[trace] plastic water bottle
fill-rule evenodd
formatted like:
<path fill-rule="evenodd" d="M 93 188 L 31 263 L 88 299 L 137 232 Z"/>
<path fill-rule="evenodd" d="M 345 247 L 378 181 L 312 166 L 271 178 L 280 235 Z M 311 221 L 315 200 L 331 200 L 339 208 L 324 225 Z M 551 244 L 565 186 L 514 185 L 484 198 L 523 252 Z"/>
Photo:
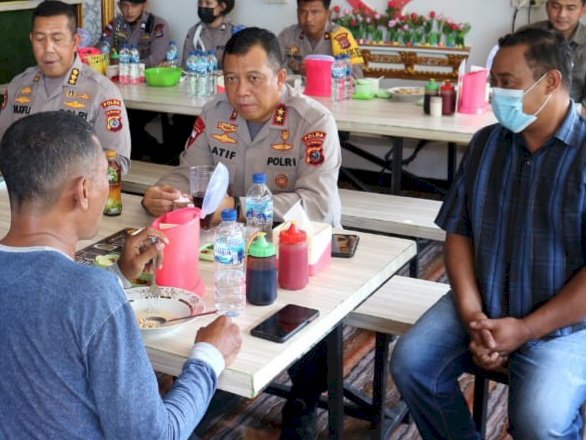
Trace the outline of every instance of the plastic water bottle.
<path fill-rule="evenodd" d="M 332 67 L 332 97 L 333 101 L 341 101 L 345 99 L 345 87 L 346 67 L 342 58 L 339 55 L 335 57 L 334 63 Z"/>
<path fill-rule="evenodd" d="M 244 310 L 246 298 L 245 293 L 245 280 L 244 255 L 245 249 L 244 232 L 242 226 L 236 222 L 236 211 L 232 209 L 226 209 L 222 211 L 222 223 L 216 228 L 214 243 L 215 275 L 214 279 L 215 295 L 215 306 L 219 314 L 231 316 L 237 316 Z"/>
<path fill-rule="evenodd" d="M 253 173 L 253 182 L 246 195 L 246 213 L 247 241 L 258 232 L 264 232 L 267 241 L 272 241 L 273 213 L 273 204 L 272 193 L 266 184 L 267 178 L 265 172 Z"/>
<path fill-rule="evenodd" d="M 131 45 L 130 50 L 129 79 L 130 84 L 136 84 L 140 83 L 140 53 L 136 45 Z"/>
<path fill-rule="evenodd" d="M 207 51 L 208 73 L 208 91 L 207 95 L 212 96 L 216 94 L 217 88 L 217 80 L 218 76 L 217 72 L 218 68 L 218 60 L 216 56 L 215 50 L 211 49 Z"/>
<path fill-rule="evenodd" d="M 171 67 L 177 67 L 178 55 L 178 49 L 176 44 L 174 40 L 170 40 L 167 50 L 166 55 L 166 61 L 168 66 Z"/>
<path fill-rule="evenodd" d="M 196 71 L 197 81 L 196 96 L 204 97 L 208 95 L 209 88 L 208 81 L 209 76 L 208 67 L 208 61 L 206 55 L 204 51 L 200 50 L 197 55 Z"/>
<path fill-rule="evenodd" d="M 187 78 L 187 83 L 186 81 L 188 95 L 193 96 L 197 96 L 197 80 L 196 71 L 198 59 L 196 51 L 191 51 L 189 55 L 186 60 Z"/>
<path fill-rule="evenodd" d="M 354 92 L 353 70 L 350 56 L 347 54 L 343 55 L 343 59 L 345 66 L 346 70 L 345 79 L 345 99 L 352 99 Z"/>
<path fill-rule="evenodd" d="M 130 51 L 127 45 L 125 43 L 119 51 L 119 80 L 120 84 L 130 84 Z"/>

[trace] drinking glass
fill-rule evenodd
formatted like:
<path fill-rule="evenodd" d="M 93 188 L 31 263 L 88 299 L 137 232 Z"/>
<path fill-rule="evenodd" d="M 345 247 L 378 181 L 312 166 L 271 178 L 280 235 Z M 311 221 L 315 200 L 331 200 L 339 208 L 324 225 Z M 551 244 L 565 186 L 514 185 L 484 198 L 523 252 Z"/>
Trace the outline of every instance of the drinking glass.
<path fill-rule="evenodd" d="M 194 206 L 201 209 L 208 184 L 209 184 L 210 178 L 214 170 L 214 166 L 208 165 L 202 165 L 190 167 L 190 188 Z M 207 231 L 210 227 L 210 224 L 213 212 L 207 214 L 204 218 L 200 220 L 200 228 Z"/>

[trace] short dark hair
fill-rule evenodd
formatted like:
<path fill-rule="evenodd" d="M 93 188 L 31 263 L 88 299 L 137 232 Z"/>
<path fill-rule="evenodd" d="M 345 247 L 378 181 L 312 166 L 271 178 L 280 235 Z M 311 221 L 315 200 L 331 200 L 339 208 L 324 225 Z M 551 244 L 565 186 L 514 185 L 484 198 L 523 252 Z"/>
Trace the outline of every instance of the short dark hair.
<path fill-rule="evenodd" d="M 233 9 L 235 4 L 235 0 L 218 0 L 220 4 L 221 3 L 222 3 L 226 6 L 224 10 L 222 11 L 222 15 L 224 15 L 224 16 L 230 13 Z"/>
<path fill-rule="evenodd" d="M 254 27 L 248 27 L 234 34 L 227 43 L 224 50 L 223 61 L 223 66 L 226 55 L 243 55 L 249 52 L 252 47 L 258 45 L 262 47 L 267 54 L 268 61 L 275 72 L 282 67 L 282 55 L 279 43 L 277 37 L 271 32 L 265 29 Z"/>
<path fill-rule="evenodd" d="M 32 204 L 44 207 L 54 203 L 58 199 L 65 179 L 78 169 L 91 170 L 99 156 L 103 154 L 93 128 L 90 124 L 75 114 L 64 111 L 51 111 L 38 113 L 19 119 L 8 128 L 0 142 L 0 170 L 5 180 L 12 207 L 19 207 L 25 204 Z"/>
<path fill-rule="evenodd" d="M 498 40 L 500 48 L 522 45 L 528 46 L 525 52 L 525 60 L 533 72 L 534 79 L 537 80 L 547 72 L 551 70 L 557 70 L 561 72 L 563 85 L 570 91 L 571 85 L 571 75 L 573 62 L 571 49 L 563 34 L 554 30 L 548 30 L 536 28 L 524 28 L 512 34 L 508 34 Z"/>
<path fill-rule="evenodd" d="M 75 9 L 72 5 L 56 0 L 44 0 L 34 9 L 32 17 L 32 24 L 34 29 L 35 18 L 40 17 L 51 17 L 61 15 L 65 15 L 68 19 L 69 23 L 69 27 L 74 35 L 77 31 L 77 17 Z"/>
<path fill-rule="evenodd" d="M 316 1 L 321 1 L 324 6 L 325 10 L 329 9 L 331 2 L 331 0 L 297 0 L 297 4 L 298 8 L 301 4 L 302 3 L 306 3 Z"/>

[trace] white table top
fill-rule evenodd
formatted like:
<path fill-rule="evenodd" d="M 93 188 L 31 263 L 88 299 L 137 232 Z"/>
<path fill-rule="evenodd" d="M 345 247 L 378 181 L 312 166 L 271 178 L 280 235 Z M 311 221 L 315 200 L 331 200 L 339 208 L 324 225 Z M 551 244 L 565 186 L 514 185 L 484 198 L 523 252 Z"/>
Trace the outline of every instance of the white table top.
<path fill-rule="evenodd" d="M 478 115 L 456 114 L 451 116 L 433 117 L 424 114 L 422 107 L 409 103 L 393 102 L 389 99 L 359 100 L 349 100 L 335 103 L 330 99 L 320 98 L 319 101 L 331 110 L 338 125 L 338 130 L 358 133 L 460 143 L 468 143 L 472 136 L 478 129 L 497 121 L 491 111 Z M 169 88 L 157 88 L 142 84 L 119 86 L 127 107 L 133 109 L 194 115 L 199 115 L 205 102 L 204 98 L 194 98 L 187 95 L 180 85 Z"/>
<path fill-rule="evenodd" d="M 219 388 L 246 397 L 255 397 L 279 374 L 326 335 L 363 301 L 415 255 L 416 247 L 413 241 L 360 233 L 361 239 L 355 255 L 352 259 L 333 259 L 331 264 L 321 273 L 311 278 L 307 287 L 300 291 L 288 291 L 279 289 L 278 298 L 274 305 L 263 307 L 247 305 L 245 312 L 234 321 L 240 326 L 243 338 L 242 349 L 235 362 L 227 368 L 220 378 Z M 192 345 L 197 328 L 212 321 L 214 316 L 200 318 L 166 334 L 145 336 L 145 343 L 154 369 L 174 375 L 178 375 Z M 285 344 L 279 344 L 250 336 L 250 329 L 288 302 L 319 309 L 321 316 Z M 118 217 L 104 217 L 98 234 L 95 239 L 80 243 L 80 248 L 129 226 L 143 226 L 152 222 L 152 218 L 146 214 L 140 205 L 140 197 L 123 194 L 123 214 Z M 213 264 L 200 260 L 200 274 L 206 285 L 204 298 L 211 308 Z M 0 188 L 0 235 L 4 234 L 8 228 L 10 215 L 6 190 Z"/>

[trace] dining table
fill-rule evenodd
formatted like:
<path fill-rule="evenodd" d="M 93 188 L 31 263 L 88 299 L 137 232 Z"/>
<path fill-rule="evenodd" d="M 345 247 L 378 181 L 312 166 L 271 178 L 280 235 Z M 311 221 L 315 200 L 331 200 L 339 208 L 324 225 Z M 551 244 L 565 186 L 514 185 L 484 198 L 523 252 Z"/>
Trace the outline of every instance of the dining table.
<path fill-rule="evenodd" d="M 268 306 L 256 306 L 247 304 L 243 313 L 233 320 L 240 328 L 243 341 L 241 349 L 235 361 L 225 369 L 219 379 L 218 388 L 248 398 L 253 398 L 266 389 L 277 376 L 305 354 L 322 339 L 327 338 L 328 350 L 328 397 L 330 438 L 342 439 L 344 418 L 342 355 L 343 344 L 342 323 L 345 317 L 378 289 L 417 254 L 415 241 L 356 232 L 361 237 L 354 258 L 333 258 L 327 267 L 310 279 L 308 285 L 303 290 L 291 291 L 279 288 L 276 302 Z M 143 332 L 144 342 L 154 370 L 177 376 L 190 353 L 197 330 L 211 322 L 215 316 L 203 316 L 167 331 Z M 319 316 L 305 328 L 284 343 L 277 343 L 255 337 L 249 333 L 252 328 L 287 304 L 296 304 L 319 310 Z M 141 196 L 123 193 L 122 198 L 123 206 L 122 215 L 114 217 L 103 217 L 96 236 L 79 242 L 78 249 L 84 248 L 125 228 L 149 226 L 154 220 L 140 204 Z M 213 286 L 214 266 L 212 262 L 199 260 L 199 275 L 206 287 L 202 298 L 208 310 L 213 308 L 214 291 Z M 10 213 L 8 196 L 6 188 L 0 188 L 0 235 L 4 235 L 10 226 Z"/>

